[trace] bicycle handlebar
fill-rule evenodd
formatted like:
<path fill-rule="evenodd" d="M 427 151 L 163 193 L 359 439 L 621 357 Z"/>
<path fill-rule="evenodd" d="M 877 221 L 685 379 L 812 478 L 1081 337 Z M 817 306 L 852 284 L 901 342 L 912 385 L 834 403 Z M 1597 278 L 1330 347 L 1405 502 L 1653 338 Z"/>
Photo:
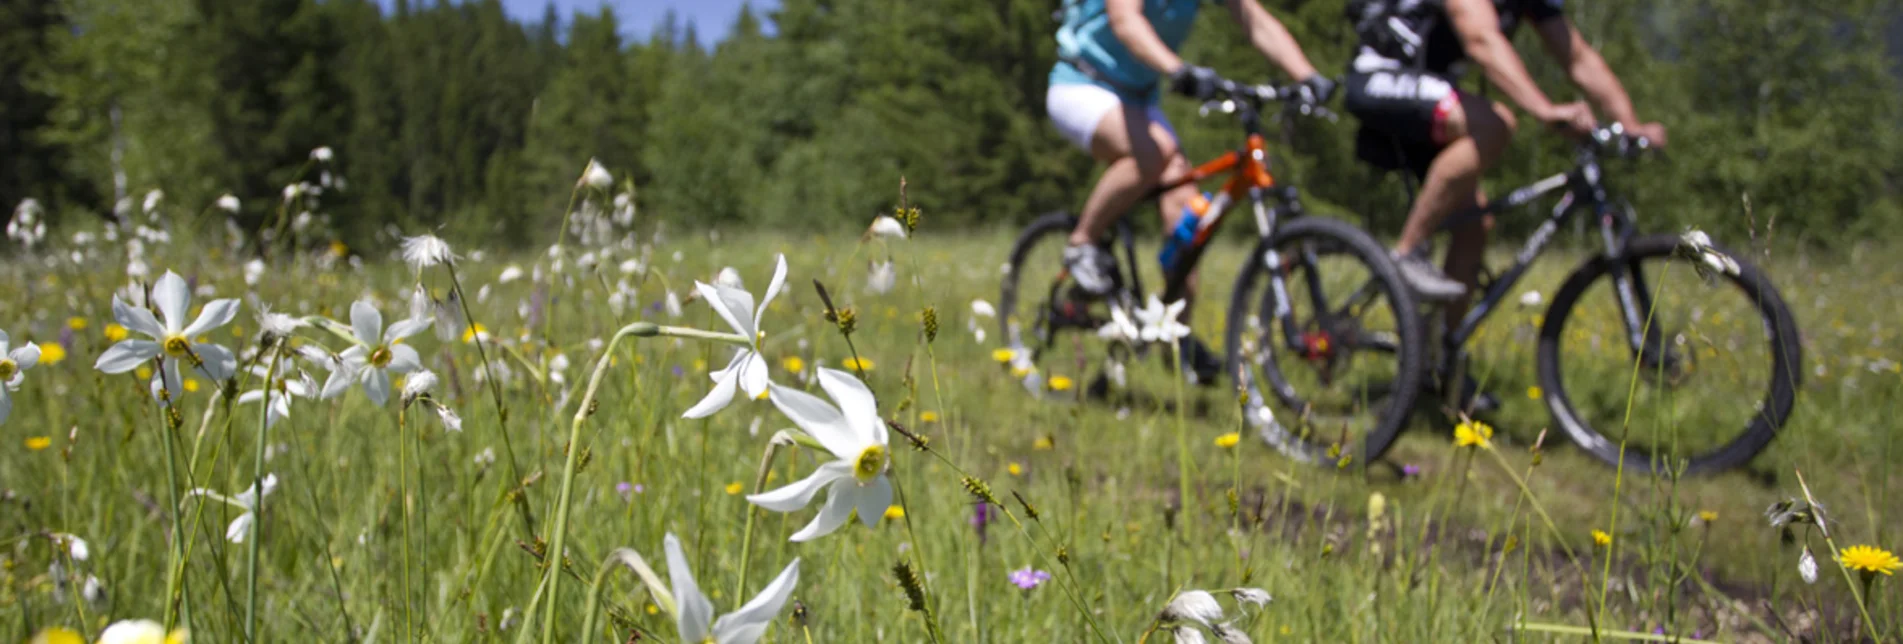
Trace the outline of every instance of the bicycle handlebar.
<path fill-rule="evenodd" d="M 1584 145 L 1599 153 L 1627 159 L 1634 159 L 1650 154 L 1663 154 L 1647 137 L 1627 133 L 1619 122 L 1608 125 L 1597 127 L 1593 129 Z"/>
<path fill-rule="evenodd" d="M 1307 116 L 1337 120 L 1337 115 L 1303 93 L 1300 85 L 1245 84 L 1221 78 L 1215 86 L 1217 97 L 1205 102 L 1199 111 L 1206 116 L 1211 111 L 1234 113 L 1238 107 L 1237 100 L 1245 103 L 1258 114 L 1262 105 L 1279 102 L 1287 104 L 1287 110 Z"/>

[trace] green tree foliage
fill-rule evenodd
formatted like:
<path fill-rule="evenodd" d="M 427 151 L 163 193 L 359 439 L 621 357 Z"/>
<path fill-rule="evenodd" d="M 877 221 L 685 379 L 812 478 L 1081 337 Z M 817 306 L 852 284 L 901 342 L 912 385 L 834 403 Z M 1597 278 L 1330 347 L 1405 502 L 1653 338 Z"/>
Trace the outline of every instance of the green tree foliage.
<path fill-rule="evenodd" d="M 335 233 L 354 247 L 389 242 L 391 231 L 442 226 L 455 236 L 531 244 L 547 241 L 582 163 L 595 156 L 635 189 L 642 215 L 694 226 L 822 227 L 857 222 L 893 205 L 900 176 L 910 179 L 911 197 L 946 225 L 1009 224 L 1079 203 L 1098 168 L 1059 137 L 1044 115 L 1045 82 L 1054 59 L 1054 0 L 783 0 L 769 12 L 744 11 L 712 48 L 699 44 L 696 26 L 671 17 L 634 43 L 610 11 L 562 16 L 551 7 L 537 24 L 511 21 L 498 0 L 262 0 L 236 3 L 211 0 L 0 0 L 1 200 L 38 197 L 64 210 L 109 214 L 119 196 L 163 187 L 172 201 L 194 209 L 228 190 L 245 198 L 244 221 L 255 227 L 278 215 L 280 189 L 308 168 L 309 150 L 331 145 L 338 157 L 328 169 L 348 184 L 324 195 Z M 1672 133 L 1671 159 L 1612 175 L 1656 229 L 1695 225 L 1734 235 L 1776 221 L 1779 235 L 1819 243 L 1864 238 L 1903 222 L 1898 195 L 1898 35 L 1903 13 L 1895 0 L 1607 2 L 1568 3 L 1574 20 L 1626 82 L 1644 118 L 1666 122 Z M 1402 179 L 1369 169 L 1353 158 L 1353 118 L 1334 123 L 1307 119 L 1277 124 L 1271 134 L 1278 178 L 1301 184 L 1314 206 L 1391 234 L 1407 201 Z M 1339 0 L 1275 0 L 1268 3 L 1326 74 L 1345 72 L 1354 46 Z M 1184 55 L 1239 79 L 1278 78 L 1223 10 L 1206 11 Z M 1507 188 L 1568 167 L 1570 146 L 1558 136 L 1529 124 L 1489 186 Z M 1239 143 L 1234 122 L 1172 97 L 1165 105 L 1193 158 L 1209 158 Z M 1516 42 L 1543 86 L 1556 97 L 1576 96 L 1525 29 Z M 1470 73 L 1466 88 L 1498 96 Z M 1509 235 L 1532 218 L 1503 220 Z"/>

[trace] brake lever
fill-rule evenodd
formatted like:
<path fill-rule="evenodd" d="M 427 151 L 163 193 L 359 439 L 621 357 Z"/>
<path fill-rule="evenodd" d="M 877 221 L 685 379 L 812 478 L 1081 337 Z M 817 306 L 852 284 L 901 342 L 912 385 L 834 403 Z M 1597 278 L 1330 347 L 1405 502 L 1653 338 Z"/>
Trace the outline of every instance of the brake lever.
<path fill-rule="evenodd" d="M 1205 101 L 1199 108 L 1199 116 L 1207 117 L 1212 110 L 1228 114 L 1235 112 L 1236 108 L 1234 100 L 1230 99 Z"/>

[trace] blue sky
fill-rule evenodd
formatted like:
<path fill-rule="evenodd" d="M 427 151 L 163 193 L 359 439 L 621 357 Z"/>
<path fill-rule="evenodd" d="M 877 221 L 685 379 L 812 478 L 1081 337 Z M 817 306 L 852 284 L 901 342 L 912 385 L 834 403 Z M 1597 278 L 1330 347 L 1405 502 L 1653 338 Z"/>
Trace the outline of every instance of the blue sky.
<path fill-rule="evenodd" d="M 777 6 L 779 0 L 502 0 L 506 10 L 520 21 L 535 21 L 541 18 L 546 7 L 553 3 L 565 21 L 577 11 L 595 13 L 602 5 L 612 8 L 624 26 L 626 35 L 643 40 L 660 21 L 671 8 L 684 23 L 692 20 L 704 45 L 720 40 L 728 32 L 743 3 L 749 4 L 759 13 Z"/>

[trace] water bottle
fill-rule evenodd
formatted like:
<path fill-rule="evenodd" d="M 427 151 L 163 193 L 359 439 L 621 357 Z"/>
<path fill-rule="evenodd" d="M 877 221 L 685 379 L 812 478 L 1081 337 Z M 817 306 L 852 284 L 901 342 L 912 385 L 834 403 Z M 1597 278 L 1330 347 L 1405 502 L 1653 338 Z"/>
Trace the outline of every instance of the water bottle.
<path fill-rule="evenodd" d="M 1166 237 L 1158 259 L 1164 271 L 1170 270 L 1180 250 L 1187 247 L 1192 243 L 1199 228 L 1201 215 L 1209 209 L 1209 193 L 1204 193 L 1201 197 L 1194 199 L 1186 206 L 1178 223 Z"/>

